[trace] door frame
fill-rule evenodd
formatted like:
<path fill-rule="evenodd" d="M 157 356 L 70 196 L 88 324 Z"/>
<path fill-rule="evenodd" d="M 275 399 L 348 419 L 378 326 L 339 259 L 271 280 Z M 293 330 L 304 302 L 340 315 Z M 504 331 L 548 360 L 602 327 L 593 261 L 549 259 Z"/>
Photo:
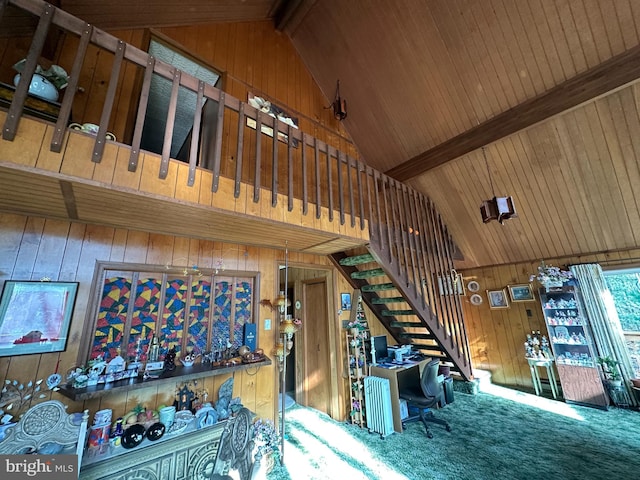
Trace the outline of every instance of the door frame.
<path fill-rule="evenodd" d="M 329 369 L 326 376 L 329 383 L 329 392 L 330 398 L 328 414 L 333 418 L 339 420 L 341 416 L 341 393 L 338 380 L 338 364 L 340 360 L 339 352 L 340 338 L 339 318 L 336 314 L 336 296 L 337 288 L 335 274 L 335 268 L 331 265 L 321 265 L 298 262 L 288 262 L 288 269 L 311 270 L 325 272 L 327 311 Z M 308 391 L 305 384 L 307 359 L 308 354 L 307 349 L 308 340 L 304 325 L 305 319 L 302 317 L 303 327 L 296 335 L 296 356 L 295 360 L 296 400 L 303 399 L 308 403 L 306 397 Z M 302 302 L 302 287 L 305 280 L 293 283 L 294 296 L 291 300 L 293 306 L 298 299 Z M 283 261 L 276 262 L 277 279 L 276 290 L 279 291 L 281 283 L 279 266 L 285 266 Z M 279 375 L 276 380 L 276 392 L 280 391 Z"/>

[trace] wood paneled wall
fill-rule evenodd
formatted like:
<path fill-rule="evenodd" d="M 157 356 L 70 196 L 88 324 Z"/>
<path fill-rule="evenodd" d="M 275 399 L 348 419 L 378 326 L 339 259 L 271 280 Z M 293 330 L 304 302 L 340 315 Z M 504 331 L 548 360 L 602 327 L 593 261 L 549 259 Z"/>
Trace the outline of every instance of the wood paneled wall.
<path fill-rule="evenodd" d="M 260 298 L 275 298 L 278 289 L 276 279 L 277 264 L 285 259 L 282 251 L 254 248 L 236 245 L 62 221 L 0 213 L 0 282 L 10 279 L 35 280 L 47 277 L 52 280 L 79 281 L 79 291 L 72 321 L 69 343 L 66 352 L 0 358 L 0 380 L 10 379 L 25 382 L 44 379 L 57 369 L 62 374 L 76 363 L 82 330 L 85 319 L 96 261 L 124 262 L 182 266 L 196 265 L 211 269 L 215 260 L 222 258 L 227 269 L 232 270 L 260 271 Z M 252 371 L 235 373 L 234 396 L 240 396 L 244 404 L 261 416 L 272 418 L 276 410 L 277 386 L 277 364 L 261 368 L 257 373 Z M 92 413 L 103 408 L 112 408 L 115 415 L 121 415 L 138 403 L 151 407 L 172 401 L 174 397 L 173 388 L 151 386 L 129 394 L 112 394 L 77 405 L 56 393 L 47 393 L 69 405 L 70 412 L 88 407 Z M 263 319 L 271 317 L 271 311 L 261 306 L 259 316 L 258 345 L 269 354 L 274 346 L 276 329 L 265 331 Z M 302 264 L 332 269 L 326 257 L 293 253 L 289 259 Z M 205 378 L 204 383 L 212 398 L 217 398 L 218 388 L 228 376 Z M 332 372 L 326 372 L 327 382 Z"/>
<path fill-rule="evenodd" d="M 471 294 L 468 290 L 462 302 L 474 369 L 483 369 L 491 372 L 493 383 L 529 388 L 533 388 L 528 365 L 524 357 L 526 334 L 534 330 L 547 334 L 538 294 L 539 283 L 533 283 L 536 301 L 511 303 L 508 309 L 489 309 L 485 290 L 505 289 L 508 285 L 529 283 L 530 275 L 536 273 L 539 262 L 531 262 L 481 268 L 461 271 L 466 285 L 471 279 L 479 282 L 481 288 L 479 293 L 483 298 L 483 303 L 478 306 L 471 305 L 469 298 Z M 568 265 L 580 263 L 600 263 L 604 266 L 621 265 L 631 262 L 637 264 L 640 257 L 640 249 L 545 259 L 545 263 L 563 268 Z"/>

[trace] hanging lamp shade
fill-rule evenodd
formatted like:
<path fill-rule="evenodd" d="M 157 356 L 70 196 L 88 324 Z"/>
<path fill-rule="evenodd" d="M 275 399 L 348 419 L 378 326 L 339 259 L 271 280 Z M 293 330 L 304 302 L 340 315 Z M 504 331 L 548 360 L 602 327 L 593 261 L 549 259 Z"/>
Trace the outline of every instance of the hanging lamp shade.
<path fill-rule="evenodd" d="M 483 201 L 480 209 L 482 217 L 483 223 L 487 223 L 493 220 L 497 220 L 502 225 L 506 220 L 517 217 L 513 200 L 511 196 L 507 197 L 494 197 L 490 200 Z"/>

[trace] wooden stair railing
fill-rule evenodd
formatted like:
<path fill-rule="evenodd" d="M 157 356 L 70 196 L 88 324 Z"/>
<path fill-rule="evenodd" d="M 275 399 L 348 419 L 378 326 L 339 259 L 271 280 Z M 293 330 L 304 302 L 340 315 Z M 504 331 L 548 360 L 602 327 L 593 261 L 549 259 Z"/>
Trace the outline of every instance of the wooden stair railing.
<path fill-rule="evenodd" d="M 331 255 L 332 261 L 348 280 L 353 287 L 360 290 L 363 300 L 384 326 L 398 344 L 410 344 L 430 357 L 436 358 L 453 365 L 452 370 L 457 371 L 466 381 L 472 377 L 468 346 L 466 335 L 458 336 L 444 331 L 445 322 L 440 321 L 429 307 L 423 307 L 421 298 L 411 298 L 412 292 L 417 289 L 410 285 L 402 289 L 403 280 L 393 273 L 395 269 L 377 261 L 375 252 L 350 257 L 344 252 Z M 456 323 L 458 329 L 464 324 Z M 461 340 L 452 342 L 452 338 Z"/>

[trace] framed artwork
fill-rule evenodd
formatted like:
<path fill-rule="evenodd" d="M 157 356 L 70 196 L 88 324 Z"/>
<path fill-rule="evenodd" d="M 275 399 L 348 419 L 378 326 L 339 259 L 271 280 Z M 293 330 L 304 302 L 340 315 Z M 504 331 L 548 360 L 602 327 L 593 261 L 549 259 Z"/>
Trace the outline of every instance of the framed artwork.
<path fill-rule="evenodd" d="M 492 309 L 504 309 L 509 308 L 509 303 L 507 294 L 504 288 L 499 290 L 486 290 L 489 306 Z"/>
<path fill-rule="evenodd" d="M 520 302 L 535 301 L 535 298 L 531 284 L 521 284 L 519 285 L 508 285 L 509 296 L 510 296 L 512 302 Z"/>
<path fill-rule="evenodd" d="M 351 310 L 351 294 L 349 293 L 341 293 L 341 310 Z"/>
<path fill-rule="evenodd" d="M 9 280 L 5 282 L 0 300 L 0 357 L 63 351 L 66 349 L 69 329 L 78 288 L 78 282 L 59 282 L 19 281 Z"/>

